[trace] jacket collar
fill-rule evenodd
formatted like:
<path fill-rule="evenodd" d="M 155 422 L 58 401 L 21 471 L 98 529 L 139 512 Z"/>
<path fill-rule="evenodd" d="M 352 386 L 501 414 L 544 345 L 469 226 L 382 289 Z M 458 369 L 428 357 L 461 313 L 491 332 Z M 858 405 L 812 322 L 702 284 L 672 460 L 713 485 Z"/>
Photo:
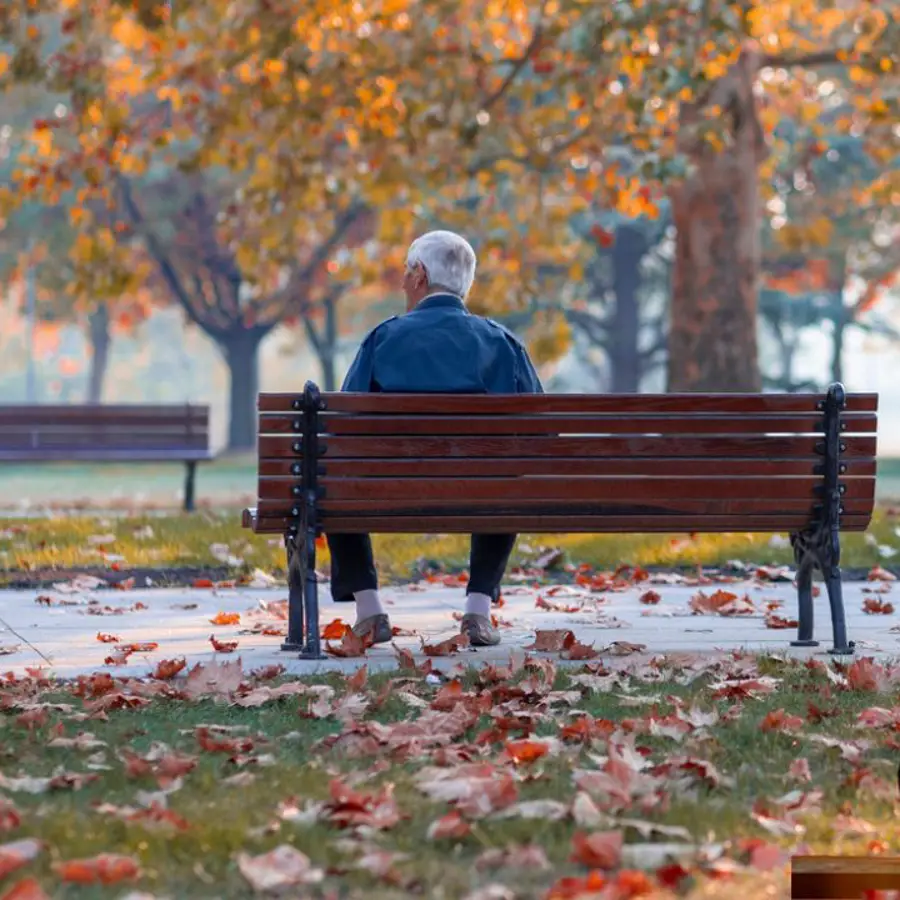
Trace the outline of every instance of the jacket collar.
<path fill-rule="evenodd" d="M 412 311 L 425 310 L 433 308 L 455 308 L 461 310 L 465 310 L 465 305 L 463 301 L 459 296 L 446 292 L 440 292 L 428 295 L 424 298 L 414 307 Z"/>

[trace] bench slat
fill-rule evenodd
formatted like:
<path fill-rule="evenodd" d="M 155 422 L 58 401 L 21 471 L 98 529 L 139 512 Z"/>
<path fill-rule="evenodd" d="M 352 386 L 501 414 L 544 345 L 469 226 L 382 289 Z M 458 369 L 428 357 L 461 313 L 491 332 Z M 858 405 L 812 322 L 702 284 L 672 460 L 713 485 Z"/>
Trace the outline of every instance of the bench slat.
<path fill-rule="evenodd" d="M 0 426 L 35 425 L 74 426 L 90 423 L 120 425 L 124 424 L 169 425 L 180 425 L 188 422 L 194 427 L 208 423 L 210 411 L 205 407 L 188 407 L 98 406 L 17 406 L 2 405 L 0 409 Z"/>
<path fill-rule="evenodd" d="M 214 454 L 206 448 L 198 449 L 187 447 L 135 448 L 125 449 L 89 448 L 20 450 L 5 450 L 0 447 L 0 462 L 110 462 L 207 461 L 214 459 Z"/>
<path fill-rule="evenodd" d="M 37 433 L 33 435 L 12 435 L 0 433 L 0 449 L 9 450 L 28 450 L 78 448 L 94 447 L 99 449 L 184 448 L 202 449 L 208 445 L 208 435 L 203 434 L 191 435 L 184 433 L 178 435 L 149 433 L 145 434 L 127 433 L 108 435 L 98 435 L 87 432 L 80 432 L 71 434 L 57 434 Z"/>
<path fill-rule="evenodd" d="M 531 416 L 465 416 L 349 415 L 324 413 L 319 418 L 319 433 L 346 435 L 427 435 L 604 434 L 659 434 L 682 435 L 717 434 L 820 434 L 824 432 L 824 417 L 820 414 L 798 415 L 674 417 L 657 415 L 653 416 L 563 416 L 553 415 Z M 260 416 L 259 434 L 295 434 L 301 431 L 302 416 Z M 846 434 L 873 433 L 877 426 L 877 417 L 870 413 L 845 416 Z"/>
<path fill-rule="evenodd" d="M 368 459 L 332 459 L 330 455 L 320 460 L 320 472 L 329 476 L 344 477 L 448 477 L 550 475 L 646 476 L 688 477 L 695 476 L 755 476 L 778 477 L 812 476 L 815 466 L 822 464 L 822 458 L 768 459 L 716 459 L 603 458 L 597 459 L 588 457 L 561 459 L 543 458 L 415 459 L 372 458 Z M 292 476 L 293 461 L 282 459 L 260 459 L 258 474 L 262 477 Z M 876 460 L 872 458 L 846 461 L 848 472 L 841 479 L 876 475 Z"/>
<path fill-rule="evenodd" d="M 325 437 L 326 459 L 362 457 L 434 457 L 453 458 L 562 456 L 695 458 L 702 461 L 709 457 L 734 458 L 816 457 L 816 445 L 823 439 L 812 436 L 727 438 L 723 437 L 688 438 L 674 437 L 653 438 L 649 437 L 622 438 L 602 437 L 575 438 L 571 437 L 489 437 L 419 438 L 361 436 Z M 300 458 L 293 448 L 298 439 L 290 436 L 262 436 L 257 440 L 261 458 Z M 849 458 L 874 457 L 876 450 L 875 436 L 842 438 L 847 447 L 842 456 Z"/>
<path fill-rule="evenodd" d="M 797 513 L 774 516 L 676 516 L 651 518 L 641 515 L 597 516 L 552 516 L 546 515 L 508 516 L 504 515 L 466 516 L 422 516 L 386 518 L 378 516 L 343 517 L 335 516 L 328 519 L 326 530 L 333 533 L 430 534 L 509 533 L 526 534 L 611 533 L 786 533 L 800 530 L 809 524 L 809 514 Z M 279 515 L 262 515 L 254 520 L 257 533 L 285 533 L 297 520 Z M 865 531 L 871 520 L 871 514 L 842 516 L 841 529 L 845 532 Z"/>
<path fill-rule="evenodd" d="M 818 402 L 824 401 L 825 394 L 669 394 L 593 395 L 571 394 L 516 395 L 426 394 L 362 394 L 331 392 L 322 394 L 329 411 L 350 413 L 437 414 L 507 414 L 536 412 L 637 414 L 654 412 L 666 414 L 807 412 L 815 409 Z M 292 412 L 294 400 L 302 399 L 302 394 L 266 393 L 258 396 L 259 412 Z M 847 393 L 845 412 L 875 412 L 878 408 L 878 395 L 874 393 Z"/>
<path fill-rule="evenodd" d="M 804 477 L 775 480 L 770 478 L 713 478 L 706 476 L 691 478 L 553 477 L 408 479 L 386 478 L 338 478 L 326 476 L 318 480 L 324 509 L 334 501 L 441 500 L 464 505 L 472 501 L 552 500 L 585 502 L 618 499 L 640 500 L 699 499 L 717 499 L 726 496 L 735 500 L 752 499 L 802 500 L 807 502 L 820 497 L 822 478 Z M 300 481 L 260 478 L 258 484 L 259 499 L 293 501 L 293 489 Z M 869 500 L 874 496 L 875 478 L 854 479 L 846 484 L 844 498 Z"/>
<path fill-rule="evenodd" d="M 620 514 L 643 515 L 647 517 L 694 514 L 699 517 L 709 515 L 773 515 L 802 511 L 812 519 L 817 501 L 807 498 L 777 499 L 767 498 L 755 499 L 723 497 L 719 498 L 656 498 L 560 499 L 543 497 L 502 499 L 481 497 L 455 501 L 396 499 L 324 500 L 318 506 L 323 521 L 334 515 L 346 516 L 352 514 L 382 516 L 387 519 L 393 516 L 462 515 L 487 511 L 499 515 L 545 514 L 562 515 L 615 515 Z M 293 505 L 285 501 L 259 499 L 258 508 L 264 513 L 289 515 Z M 865 514 L 872 505 L 866 498 L 848 500 L 844 505 L 847 515 Z"/>

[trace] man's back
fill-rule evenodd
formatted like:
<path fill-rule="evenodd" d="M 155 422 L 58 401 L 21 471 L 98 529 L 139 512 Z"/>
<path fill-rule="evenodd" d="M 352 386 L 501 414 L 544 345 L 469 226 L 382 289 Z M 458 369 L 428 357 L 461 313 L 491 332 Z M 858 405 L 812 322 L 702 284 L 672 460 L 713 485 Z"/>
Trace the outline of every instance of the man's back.
<path fill-rule="evenodd" d="M 460 298 L 450 293 L 437 293 L 426 298 L 405 315 L 387 320 L 371 332 L 363 343 L 343 385 L 343 391 L 407 393 L 541 393 L 543 388 L 525 349 L 515 336 L 497 323 L 468 312 Z"/>

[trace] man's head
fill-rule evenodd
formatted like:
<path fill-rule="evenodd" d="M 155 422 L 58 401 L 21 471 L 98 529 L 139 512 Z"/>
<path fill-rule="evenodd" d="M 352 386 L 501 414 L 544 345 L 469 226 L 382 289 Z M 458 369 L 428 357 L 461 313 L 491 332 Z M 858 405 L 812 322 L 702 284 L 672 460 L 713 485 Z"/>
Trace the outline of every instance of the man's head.
<path fill-rule="evenodd" d="M 476 257 L 472 248 L 466 240 L 453 232 L 440 230 L 427 233 L 414 241 L 409 248 L 403 282 L 403 288 L 407 298 L 407 309 L 410 310 L 427 295 L 443 290 L 465 299 L 474 280 Z"/>

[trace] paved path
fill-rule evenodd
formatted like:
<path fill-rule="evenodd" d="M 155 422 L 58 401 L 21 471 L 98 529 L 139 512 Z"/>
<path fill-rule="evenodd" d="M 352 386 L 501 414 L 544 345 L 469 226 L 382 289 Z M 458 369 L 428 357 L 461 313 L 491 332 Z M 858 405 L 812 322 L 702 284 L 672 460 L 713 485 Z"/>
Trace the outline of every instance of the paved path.
<path fill-rule="evenodd" d="M 145 675 L 161 660 L 184 657 L 190 663 L 241 658 L 245 670 L 279 662 L 297 674 L 333 669 L 353 670 L 365 661 L 372 670 L 394 666 L 394 652 L 390 646 L 371 648 L 365 660 L 330 658 L 322 662 L 309 662 L 280 651 L 280 637 L 246 632 L 255 628 L 283 629 L 284 588 L 87 590 L 65 585 L 60 591 L 0 591 L 0 673 L 39 666 L 62 678 L 106 670 L 119 675 Z M 796 616 L 795 591 L 791 584 L 750 581 L 700 587 L 707 595 L 720 588 L 749 598 L 759 611 L 753 616 L 694 615 L 688 605 L 698 586 L 671 584 L 646 584 L 618 593 L 594 594 L 566 586 L 555 593 L 511 584 L 504 588 L 505 606 L 496 612 L 509 625 L 502 628 L 503 643 L 497 648 L 464 651 L 456 656 L 435 658 L 434 666 L 446 670 L 457 664 L 503 661 L 532 643 L 536 629 L 572 629 L 579 640 L 603 650 L 617 641 L 644 647 L 618 658 L 614 650 L 603 653 L 604 661 L 637 662 L 659 652 L 711 653 L 739 649 L 824 656 L 831 643 L 827 600 L 823 594 L 816 602 L 818 648 L 790 648 L 795 631 L 766 628 L 763 612 L 768 601 L 783 601 L 777 615 Z M 421 657 L 420 637 L 432 644 L 452 636 L 459 629 L 452 615 L 464 608 L 464 591 L 459 587 L 414 585 L 382 592 L 394 625 L 419 634 L 397 637 L 396 643 Z M 883 586 L 856 582 L 844 584 L 849 636 L 856 641 L 858 655 L 900 657 L 900 614 L 872 615 L 862 612 L 865 599 L 891 600 L 890 585 L 884 595 L 870 592 Z M 133 652 L 124 665 L 104 665 L 105 658 L 116 652 L 116 644 L 99 642 L 98 632 L 114 635 L 124 643 L 157 642 L 159 649 Z M 323 624 L 339 617 L 352 622 L 352 605 L 332 603 L 327 583 L 320 590 Z M 208 639 L 213 633 L 218 641 L 239 641 L 236 653 L 215 654 Z M 580 607 L 578 612 L 549 611 L 535 606 L 538 595 L 551 603 Z M 219 626 L 209 623 L 220 612 L 241 614 L 240 624 Z M 638 597 L 650 588 L 660 594 L 662 600 L 652 607 L 640 603 Z M 35 602 L 41 593 L 51 604 Z"/>

